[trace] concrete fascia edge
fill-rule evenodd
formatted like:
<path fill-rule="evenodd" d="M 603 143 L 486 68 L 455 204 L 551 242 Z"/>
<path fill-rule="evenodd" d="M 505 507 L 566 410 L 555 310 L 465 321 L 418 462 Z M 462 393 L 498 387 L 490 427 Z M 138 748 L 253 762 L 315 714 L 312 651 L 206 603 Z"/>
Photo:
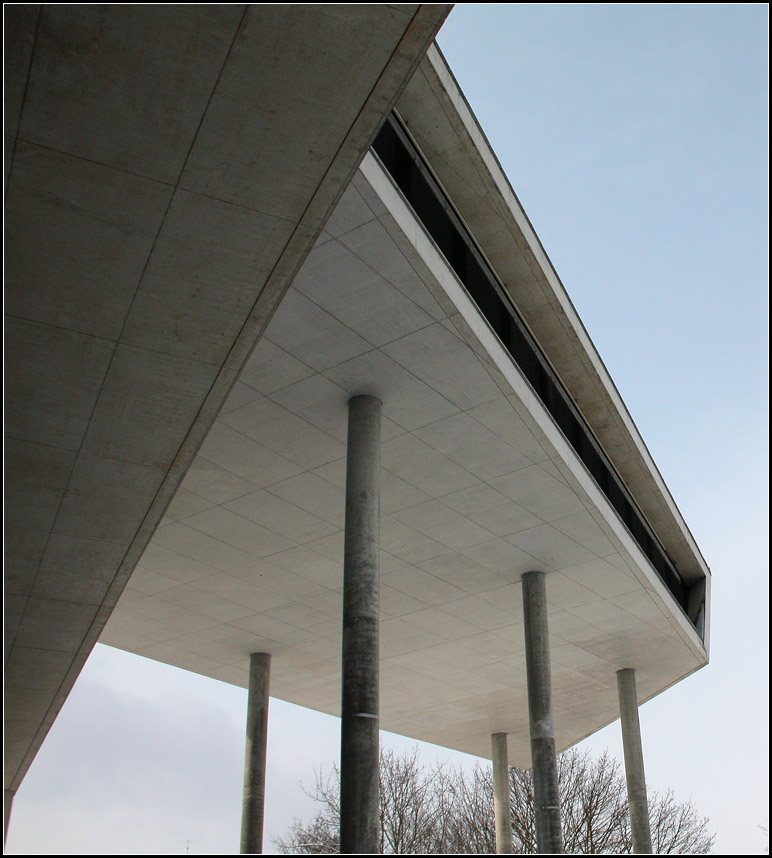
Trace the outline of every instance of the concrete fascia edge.
<path fill-rule="evenodd" d="M 681 532 L 705 577 L 710 577 L 710 570 L 697 544 L 677 506 L 642 437 L 616 387 L 526 215 L 454 77 L 437 46 L 433 45 L 427 53 L 428 60 L 450 99 L 457 114 L 496 185 L 496 189 L 512 216 L 529 247 L 544 279 L 548 282 L 565 317 L 588 357 L 598 378 L 614 405 L 636 450 L 647 470 L 654 480 L 672 518 Z"/>
<path fill-rule="evenodd" d="M 683 611 L 677 604 L 615 511 L 527 381 L 504 348 L 463 287 L 392 181 L 370 152 L 361 163 L 360 171 L 383 203 L 405 237 L 409 241 L 458 310 L 473 333 L 517 395 L 529 409 L 538 426 L 566 464 L 574 478 L 611 525 L 616 536 L 634 562 L 638 578 L 648 591 L 653 592 L 667 609 L 665 613 L 681 639 L 700 660 L 708 661 L 709 594 L 706 595 L 706 631 L 704 644 Z"/>

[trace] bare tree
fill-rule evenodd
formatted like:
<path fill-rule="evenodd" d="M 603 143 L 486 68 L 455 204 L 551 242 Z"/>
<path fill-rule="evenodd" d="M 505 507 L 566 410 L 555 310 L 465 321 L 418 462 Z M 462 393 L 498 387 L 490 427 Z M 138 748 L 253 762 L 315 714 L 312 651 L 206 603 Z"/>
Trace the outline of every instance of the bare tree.
<path fill-rule="evenodd" d="M 386 750 L 381 757 L 381 844 L 384 854 L 482 854 L 495 852 L 492 772 L 478 763 L 471 772 L 438 764 L 432 767 L 421 767 L 417 750 L 401 756 Z M 625 781 L 619 763 L 605 754 L 597 760 L 574 749 L 558 756 L 558 764 L 565 852 L 575 854 L 630 853 L 632 849 Z M 684 853 L 701 854 L 709 852 L 715 837 L 708 832 L 708 819 L 700 819 L 692 803 L 677 803 L 671 791 L 662 796 L 653 794 L 649 801 L 654 852 L 664 854 Z M 280 852 L 314 854 L 338 852 L 339 772 L 336 766 L 326 782 L 319 774 L 312 795 L 320 804 L 320 810 L 309 824 L 294 820 L 287 835 L 274 841 Z M 514 851 L 521 854 L 536 852 L 533 786 L 530 770 L 510 768 L 510 796 Z"/>
<path fill-rule="evenodd" d="M 565 848 L 567 852 L 580 852 L 584 854 L 619 853 L 628 853 L 632 851 L 632 840 L 630 831 L 625 778 L 620 771 L 620 764 L 605 753 L 595 761 L 586 753 L 570 752 L 559 756 L 559 781 L 561 785 L 561 810 Z"/>
<path fill-rule="evenodd" d="M 575 854 L 623 853 L 631 851 L 625 782 L 619 771 L 619 765 L 605 754 L 598 761 L 576 751 L 570 751 L 558 756 L 558 773 L 561 801 L 561 811 L 565 852 Z M 477 851 L 495 852 L 492 773 L 489 768 L 476 766 L 471 789 L 466 788 L 466 779 L 462 772 L 457 773 L 459 801 L 455 808 L 457 818 L 462 824 L 458 846 L 474 841 Z M 536 838 L 533 783 L 530 770 L 510 767 L 510 815 L 513 833 L 513 847 L 516 854 L 536 853 Z"/>
<path fill-rule="evenodd" d="M 380 759 L 380 800 L 381 852 L 393 854 L 413 854 L 441 849 L 443 823 L 452 816 L 445 804 L 448 794 L 445 769 L 440 764 L 429 770 L 422 770 L 416 747 L 412 753 L 399 756 L 390 750 L 382 751 Z M 318 772 L 313 791 L 306 793 L 320 803 L 320 808 L 313 820 L 307 824 L 295 819 L 291 824 L 288 835 L 274 841 L 281 852 L 312 854 L 339 852 L 340 795 L 340 772 L 337 766 L 333 766 L 332 774 L 326 779 Z"/>
<path fill-rule="evenodd" d="M 276 847 L 282 854 L 326 854 L 339 853 L 340 803 L 340 773 L 338 767 L 334 765 L 331 775 L 325 779 L 321 771 L 315 773 L 315 783 L 313 791 L 303 790 L 321 806 L 309 824 L 295 817 L 291 822 L 288 834 L 282 838 L 272 838 Z"/>
<path fill-rule="evenodd" d="M 471 774 L 453 768 L 448 779 L 450 818 L 446 827 L 447 833 L 444 851 L 451 854 L 467 853 L 485 854 L 495 852 L 495 835 L 493 809 L 493 784 L 491 771 L 476 764 Z"/>
<path fill-rule="evenodd" d="M 431 850 L 441 845 L 441 839 L 438 835 L 442 828 L 445 805 L 444 767 L 440 765 L 423 771 L 419 760 L 418 749 L 414 748 L 413 753 L 400 756 L 389 750 L 382 752 L 380 764 L 380 788 L 381 852 L 393 854 L 414 854 Z"/>
<path fill-rule="evenodd" d="M 655 794 L 649 802 L 653 852 L 657 854 L 707 854 L 712 847 L 715 837 L 707 831 L 708 819 L 700 819 L 696 810 L 691 802 L 678 804 L 675 800 L 672 791 L 668 790 L 664 795 L 659 796 Z"/>

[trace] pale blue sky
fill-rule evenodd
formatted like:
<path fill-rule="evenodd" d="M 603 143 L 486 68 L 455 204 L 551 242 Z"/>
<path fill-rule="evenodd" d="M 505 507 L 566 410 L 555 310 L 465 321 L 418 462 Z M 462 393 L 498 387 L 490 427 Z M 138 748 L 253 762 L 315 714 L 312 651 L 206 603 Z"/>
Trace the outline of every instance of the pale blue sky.
<path fill-rule="evenodd" d="M 713 572 L 712 665 L 641 707 L 648 785 L 694 802 L 718 833 L 717 853 L 761 853 L 767 840 L 757 826 L 768 824 L 767 271 L 768 12 L 766 5 L 457 5 L 440 33 L 439 43 L 639 428 Z M 16 798 L 8 842 L 8 852 L 170 852 L 197 854 L 238 851 L 245 691 L 104 648 L 97 648 Z M 312 784 L 314 766 L 329 766 L 337 757 L 338 723 L 276 701 L 272 703 L 267 832 L 280 835 L 291 816 L 311 813 L 297 781 Z M 621 756 L 617 724 L 584 744 Z"/>

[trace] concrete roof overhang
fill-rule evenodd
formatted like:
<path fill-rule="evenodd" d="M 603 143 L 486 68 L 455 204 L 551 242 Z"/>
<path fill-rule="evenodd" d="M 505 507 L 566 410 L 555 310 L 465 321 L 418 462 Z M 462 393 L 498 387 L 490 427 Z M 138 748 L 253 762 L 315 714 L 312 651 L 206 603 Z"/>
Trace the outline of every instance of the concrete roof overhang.
<path fill-rule="evenodd" d="M 356 167 L 448 10 L 446 6 L 185 7 L 44 7 L 7 10 L 7 356 L 7 785 L 17 787 L 96 639 L 244 686 L 249 652 L 273 652 L 272 694 L 325 711 L 338 712 L 346 401 L 355 393 L 374 393 L 383 400 L 382 594 L 382 727 L 487 756 L 490 731 L 508 731 L 512 762 L 529 763 L 519 575 L 533 567 L 547 570 L 558 743 L 567 746 L 617 717 L 615 671 L 635 667 L 642 701 L 707 663 L 709 588 L 703 643 L 373 154 Z M 605 369 L 440 54 L 433 48 L 398 101 L 398 110 L 432 169 L 688 585 L 710 584 L 707 568 Z"/>
<path fill-rule="evenodd" d="M 675 563 L 680 575 L 690 585 L 710 577 L 709 569 L 625 405 L 526 214 L 438 48 L 434 44 L 398 102 L 399 112 L 422 153 L 501 281 L 582 414 Z"/>
<path fill-rule="evenodd" d="M 6 788 L 17 788 L 243 364 L 379 128 L 451 7 L 447 5 L 108 5 L 5 5 L 6 269 Z"/>
<path fill-rule="evenodd" d="M 520 576 L 534 567 L 547 573 L 558 746 L 567 747 L 618 717 L 616 670 L 635 667 L 640 700 L 649 699 L 707 662 L 706 646 L 478 309 L 375 155 L 369 154 L 349 186 L 249 360 L 142 558 L 103 634 L 104 642 L 244 686 L 250 651 L 272 653 L 272 695 L 333 714 L 339 713 L 346 402 L 354 394 L 376 394 L 383 403 L 381 554 L 381 725 L 384 729 L 483 756 L 490 755 L 490 732 L 508 732 L 511 762 L 530 764 Z M 618 397 L 549 265 L 539 267 L 541 296 L 552 289 L 552 312 L 573 323 L 566 335 L 552 337 L 550 359 L 567 367 L 578 350 L 607 413 L 617 408 Z M 459 123 L 459 95 L 449 77 L 417 102 L 418 76 L 397 106 L 411 127 L 435 111 L 446 117 L 445 158 L 456 175 L 476 126 Z M 509 240 L 515 262 L 538 245 L 515 199 L 488 183 L 483 207 L 499 246 L 480 241 L 485 254 L 503 259 L 506 282 L 522 303 L 503 245 Z M 607 428 L 604 439 L 626 444 L 635 469 L 646 471 L 648 454 L 623 406 L 612 413 L 627 435 Z M 688 533 L 655 469 L 647 479 L 665 493 L 646 512 L 660 510 L 688 546 Z M 440 55 L 433 51 L 421 67 L 423 82 L 444 72 Z M 496 165 L 480 136 L 470 154 Z M 696 549 L 688 558 L 694 582 L 703 563 Z M 598 427 L 607 425 L 606 414 L 584 404 Z M 468 224 L 478 208 L 462 200 L 459 207 Z"/>

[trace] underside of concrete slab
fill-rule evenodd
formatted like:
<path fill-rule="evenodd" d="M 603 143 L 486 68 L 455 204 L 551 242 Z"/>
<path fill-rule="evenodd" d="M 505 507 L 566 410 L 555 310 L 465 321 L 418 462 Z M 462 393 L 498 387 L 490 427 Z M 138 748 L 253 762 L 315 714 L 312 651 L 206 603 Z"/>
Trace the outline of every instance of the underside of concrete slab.
<path fill-rule="evenodd" d="M 408 5 L 5 6 L 6 71 L 6 439 L 7 577 L 6 586 L 6 784 L 17 787 L 244 363 L 388 113 L 451 7 Z"/>
<path fill-rule="evenodd" d="M 381 725 L 388 730 L 488 756 L 490 733 L 507 729 L 511 762 L 527 766 L 530 759 L 520 576 L 536 566 L 550 571 L 550 619 L 558 744 L 564 748 L 618 716 L 616 670 L 633 651 L 649 697 L 699 666 L 702 648 L 699 636 L 520 375 L 375 157 L 368 156 L 257 347 L 142 559 L 103 635 L 105 642 L 244 685 L 247 649 L 257 645 L 274 655 L 274 695 L 338 715 L 347 401 L 367 388 L 383 401 L 381 530 Z"/>
<path fill-rule="evenodd" d="M 488 757 L 490 734 L 506 732 L 511 764 L 531 763 L 521 576 L 537 568 L 550 578 L 547 598 L 556 748 L 566 748 L 618 717 L 617 670 L 635 669 L 640 701 L 651 698 L 708 662 L 710 579 L 707 567 L 552 266 L 438 50 L 428 47 L 447 6 L 269 6 L 234 7 L 11 7 L 8 86 L 7 269 L 8 745 L 9 787 L 17 786 L 96 640 L 247 687 L 251 652 L 270 654 L 273 696 L 340 715 L 347 414 L 350 398 L 366 393 L 382 402 L 380 490 L 380 713 L 381 728 Z"/>

